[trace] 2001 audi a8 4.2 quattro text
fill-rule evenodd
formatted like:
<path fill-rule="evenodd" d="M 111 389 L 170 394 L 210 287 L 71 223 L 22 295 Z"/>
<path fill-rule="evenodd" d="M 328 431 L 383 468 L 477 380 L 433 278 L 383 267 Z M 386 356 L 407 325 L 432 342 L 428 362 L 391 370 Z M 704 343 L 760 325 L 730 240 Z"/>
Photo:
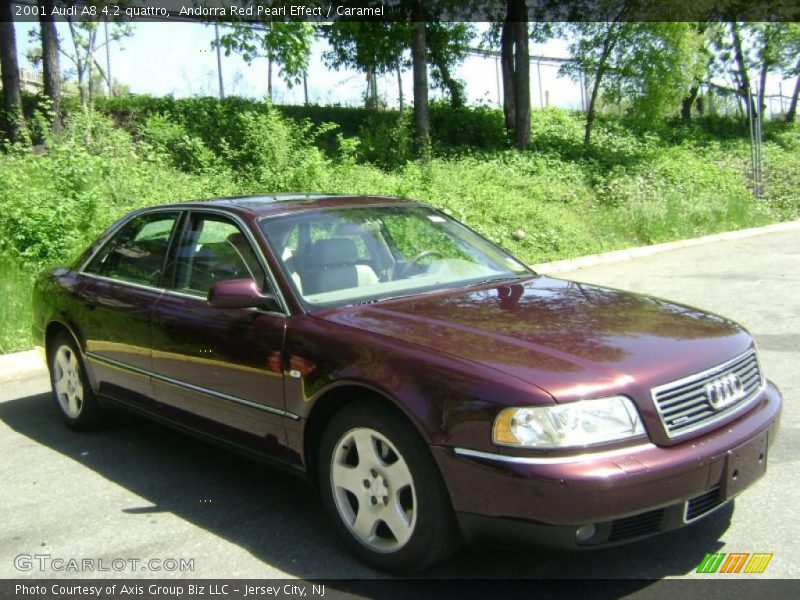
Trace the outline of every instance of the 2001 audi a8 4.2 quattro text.
<path fill-rule="evenodd" d="M 462 224 L 423 203 L 394 198 L 294 194 L 218 199 L 145 208 L 122 217 L 71 265 L 47 270 L 38 279 L 34 290 L 35 333 L 47 356 L 56 408 L 68 426 L 81 430 L 98 427 L 110 406 L 121 406 L 283 465 L 315 483 L 338 532 L 353 552 L 374 567 L 397 571 L 417 570 L 447 555 L 460 541 L 489 535 L 530 539 L 560 547 L 593 548 L 634 540 L 691 523 L 730 501 L 765 473 L 768 448 L 777 431 L 782 397 L 764 375 L 751 335 L 728 319 L 663 300 L 539 275 Z"/>

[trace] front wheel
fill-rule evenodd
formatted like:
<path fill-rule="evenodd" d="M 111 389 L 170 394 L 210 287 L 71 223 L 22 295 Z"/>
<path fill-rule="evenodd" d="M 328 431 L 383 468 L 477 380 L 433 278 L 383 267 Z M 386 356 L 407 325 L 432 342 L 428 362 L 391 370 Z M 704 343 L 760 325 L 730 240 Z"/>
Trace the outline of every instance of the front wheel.
<path fill-rule="evenodd" d="M 348 406 L 334 417 L 324 433 L 320 447 L 319 466 L 320 489 L 327 512 L 334 520 L 340 533 L 353 552 L 372 567 L 393 572 L 412 572 L 442 559 L 456 547 L 458 534 L 450 502 L 440 474 L 424 442 L 415 430 L 395 412 L 374 403 L 359 402 Z"/>
<path fill-rule="evenodd" d="M 50 345 L 48 364 L 49 368 L 54 401 L 60 416 L 70 428 L 77 430 L 87 430 L 94 429 L 101 425 L 102 419 L 101 409 L 94 394 L 85 371 L 77 346 L 70 336 L 65 333 L 59 333 Z"/>

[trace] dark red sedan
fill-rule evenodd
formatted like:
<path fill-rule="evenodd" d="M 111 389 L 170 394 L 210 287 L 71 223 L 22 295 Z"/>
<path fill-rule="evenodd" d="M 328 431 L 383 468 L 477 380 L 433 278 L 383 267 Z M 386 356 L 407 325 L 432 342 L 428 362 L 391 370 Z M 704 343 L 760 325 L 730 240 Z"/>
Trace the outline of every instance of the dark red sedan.
<path fill-rule="evenodd" d="M 282 195 L 218 199 L 141 209 L 118 221 L 72 265 L 43 272 L 34 290 L 35 334 L 47 353 L 56 407 L 69 427 L 85 430 L 100 425 L 106 409 L 119 405 L 281 465 L 315 482 L 342 538 L 359 557 L 378 568 L 400 571 L 416 570 L 447 555 L 462 537 L 476 539 L 486 535 L 531 539 L 570 548 L 593 548 L 632 540 L 692 523 L 725 504 L 763 475 L 779 422 L 781 395 L 765 378 L 750 334 L 727 319 L 655 298 L 540 276 L 465 226 L 425 204 L 395 198 Z"/>

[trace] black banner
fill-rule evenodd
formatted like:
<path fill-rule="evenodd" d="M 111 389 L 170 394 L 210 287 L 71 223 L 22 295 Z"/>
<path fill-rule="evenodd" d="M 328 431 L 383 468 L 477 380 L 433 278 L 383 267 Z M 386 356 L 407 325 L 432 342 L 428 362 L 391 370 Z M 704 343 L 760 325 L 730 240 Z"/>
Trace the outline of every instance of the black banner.
<path fill-rule="evenodd" d="M 683 600 L 698 598 L 706 600 L 766 600 L 774 598 L 791 598 L 796 596 L 797 584 L 796 580 L 775 580 L 732 576 L 723 579 L 669 580 L 573 580 L 567 581 L 545 580 L 406 580 L 396 579 L 354 580 L 156 580 L 94 580 L 88 579 L 30 580 L 0 580 L 0 598 L 20 600 L 87 600 L 92 599 L 115 600 L 234 600 L 255 599 L 295 600 L 303 598 L 331 600 L 361 598 L 401 599 L 406 600 L 452 598 L 467 600 L 503 598 L 533 598 L 539 599 L 560 598 L 584 598 L 594 600 L 618 598 L 673 600 L 678 596 Z"/>
<path fill-rule="evenodd" d="M 425 9 L 419 13 L 411 11 L 412 0 L 56 0 L 56 7 L 46 15 L 61 19 L 100 21 L 191 21 L 195 20 L 224 22 L 241 21 L 257 22 L 286 21 L 331 22 L 337 20 L 376 21 L 410 21 L 413 14 L 421 14 L 423 20 L 488 22 L 503 20 L 506 14 L 506 0 L 422 0 Z M 597 21 L 800 21 L 800 0 L 525 0 L 529 22 Z M 18 21 L 36 21 L 44 9 L 34 0 L 12 0 L 14 19 Z"/>

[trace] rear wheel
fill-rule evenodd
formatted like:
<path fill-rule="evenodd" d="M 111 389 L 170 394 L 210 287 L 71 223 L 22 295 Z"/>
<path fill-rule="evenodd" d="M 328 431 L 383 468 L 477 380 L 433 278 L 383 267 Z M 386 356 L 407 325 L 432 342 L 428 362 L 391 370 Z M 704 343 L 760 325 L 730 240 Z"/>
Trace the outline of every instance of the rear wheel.
<path fill-rule="evenodd" d="M 48 363 L 54 402 L 61 417 L 70 428 L 77 430 L 88 430 L 97 428 L 102 423 L 102 412 L 91 387 L 74 340 L 67 333 L 59 333 L 53 340 L 49 347 L 49 358 Z"/>
<path fill-rule="evenodd" d="M 415 571 L 442 559 L 456 547 L 458 534 L 449 499 L 439 472 L 424 442 L 412 427 L 392 410 L 366 402 L 348 406 L 334 417 L 325 432 L 320 446 L 319 471 L 320 488 L 326 509 L 335 522 L 340 533 L 352 551 L 365 562 L 379 569 L 396 572 Z"/>

